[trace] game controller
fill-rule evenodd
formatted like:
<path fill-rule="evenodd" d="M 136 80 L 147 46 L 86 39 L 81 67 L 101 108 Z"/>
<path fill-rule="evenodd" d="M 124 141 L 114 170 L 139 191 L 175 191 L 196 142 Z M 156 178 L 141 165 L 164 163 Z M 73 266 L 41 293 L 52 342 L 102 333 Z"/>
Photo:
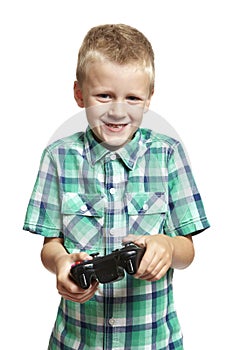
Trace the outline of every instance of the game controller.
<path fill-rule="evenodd" d="M 90 254 L 93 258 L 93 260 L 77 261 L 71 266 L 70 275 L 72 279 L 77 285 L 83 289 L 89 289 L 92 280 L 96 280 L 104 284 L 104 283 L 115 282 L 123 279 L 125 275 L 124 271 L 131 275 L 136 273 L 143 255 L 145 251 L 145 248 L 141 248 L 137 246 L 131 242 L 127 242 L 123 248 L 114 250 L 111 254 L 104 256 L 99 256 L 98 257 L 99 253 Z"/>

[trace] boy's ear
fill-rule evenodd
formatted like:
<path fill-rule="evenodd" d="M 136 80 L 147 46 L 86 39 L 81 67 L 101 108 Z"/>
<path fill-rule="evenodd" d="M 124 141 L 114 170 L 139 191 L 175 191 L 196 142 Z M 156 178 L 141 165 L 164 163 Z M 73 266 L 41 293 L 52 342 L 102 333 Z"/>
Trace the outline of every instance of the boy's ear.
<path fill-rule="evenodd" d="M 78 81 L 75 81 L 74 84 L 74 97 L 79 107 L 84 108 L 84 104 L 83 99 L 82 92 L 79 84 Z"/>

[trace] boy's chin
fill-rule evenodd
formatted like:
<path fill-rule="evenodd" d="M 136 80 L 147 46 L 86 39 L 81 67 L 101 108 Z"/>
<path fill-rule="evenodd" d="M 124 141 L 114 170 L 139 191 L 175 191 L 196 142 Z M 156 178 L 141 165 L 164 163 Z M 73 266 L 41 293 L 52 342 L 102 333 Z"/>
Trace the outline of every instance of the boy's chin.
<path fill-rule="evenodd" d="M 103 146 L 108 149 L 112 150 L 116 150 L 122 147 L 127 144 L 127 143 L 131 141 L 131 139 L 124 139 L 120 138 L 122 139 L 107 140 L 107 139 L 103 141 L 102 142 Z"/>
<path fill-rule="evenodd" d="M 136 130 L 131 130 L 134 132 L 117 135 L 109 135 L 105 133 L 97 133 L 95 129 L 93 127 L 92 132 L 93 130 L 93 134 L 96 140 L 100 143 L 106 148 L 110 150 L 116 150 L 124 146 L 131 141 L 134 136 Z"/>
<path fill-rule="evenodd" d="M 113 151 L 125 146 L 130 140 L 128 140 L 124 142 L 120 141 L 122 142 L 113 142 L 103 141 L 102 143 L 104 147 L 112 151 Z"/>

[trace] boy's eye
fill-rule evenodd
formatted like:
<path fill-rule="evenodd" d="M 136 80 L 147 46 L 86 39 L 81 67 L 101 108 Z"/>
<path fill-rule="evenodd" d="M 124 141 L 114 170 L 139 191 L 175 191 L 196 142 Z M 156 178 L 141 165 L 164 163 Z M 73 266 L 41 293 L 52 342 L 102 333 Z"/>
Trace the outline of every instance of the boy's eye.
<path fill-rule="evenodd" d="M 105 100 L 107 100 L 111 98 L 112 97 L 108 94 L 98 94 L 98 98 Z"/>
<path fill-rule="evenodd" d="M 134 101 L 132 102 L 136 101 L 140 101 L 140 98 L 139 98 L 135 96 L 129 96 L 126 98 L 130 101 Z"/>

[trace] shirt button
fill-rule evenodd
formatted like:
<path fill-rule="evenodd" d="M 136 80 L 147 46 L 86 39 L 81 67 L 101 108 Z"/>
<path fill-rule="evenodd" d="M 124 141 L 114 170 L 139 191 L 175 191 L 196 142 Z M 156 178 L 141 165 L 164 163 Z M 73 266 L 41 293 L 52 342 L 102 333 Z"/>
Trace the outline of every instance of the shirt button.
<path fill-rule="evenodd" d="M 111 154 L 110 157 L 111 160 L 115 160 L 116 158 L 116 154 Z"/>
<path fill-rule="evenodd" d="M 109 324 L 112 326 L 116 325 L 115 324 L 115 319 L 111 318 L 110 320 L 109 318 Z"/>
<path fill-rule="evenodd" d="M 104 182 L 104 175 L 102 174 L 98 174 L 98 179 L 100 182 Z"/>
<path fill-rule="evenodd" d="M 148 210 L 149 207 L 148 204 L 145 203 L 143 206 L 143 210 L 146 210 L 144 211 Z"/>
<path fill-rule="evenodd" d="M 115 233 L 115 229 L 113 228 L 111 229 L 110 230 L 110 235 L 114 235 Z"/>
<path fill-rule="evenodd" d="M 85 205 L 86 204 L 82 205 L 80 209 L 81 209 L 82 212 L 85 212 L 87 210 L 87 206 Z"/>
<path fill-rule="evenodd" d="M 110 191 L 110 194 L 114 195 L 116 193 L 116 189 L 114 188 L 110 188 L 109 193 Z"/>

